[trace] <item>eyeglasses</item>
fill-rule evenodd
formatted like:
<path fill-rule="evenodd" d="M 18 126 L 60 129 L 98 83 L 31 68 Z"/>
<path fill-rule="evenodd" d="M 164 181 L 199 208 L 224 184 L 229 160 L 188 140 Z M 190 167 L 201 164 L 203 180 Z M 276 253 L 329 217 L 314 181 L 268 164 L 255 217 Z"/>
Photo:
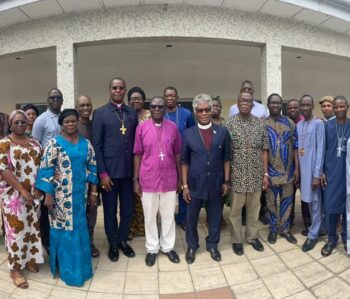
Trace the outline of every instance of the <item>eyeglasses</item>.
<path fill-rule="evenodd" d="M 59 101 L 63 100 L 63 97 L 61 96 L 49 96 L 49 98 L 48 96 L 49 100 L 55 101 L 53 100 Z"/>
<path fill-rule="evenodd" d="M 137 102 L 135 101 L 142 102 L 143 100 L 143 98 L 141 97 L 132 97 L 131 96 L 130 101 L 134 101 Z"/>
<path fill-rule="evenodd" d="M 122 90 L 120 91 L 127 89 L 125 87 L 121 86 L 114 86 L 113 85 L 112 90 Z"/>
<path fill-rule="evenodd" d="M 201 114 L 205 112 L 206 113 L 210 113 L 211 112 L 211 108 L 206 108 L 204 109 L 196 109 L 196 113 Z"/>
<path fill-rule="evenodd" d="M 22 124 L 20 125 L 24 125 L 28 122 L 19 120 L 17 121 L 12 122 L 16 125 Z"/>
<path fill-rule="evenodd" d="M 158 108 L 160 110 L 161 110 L 166 106 L 162 105 L 151 104 L 150 106 L 151 107 L 149 108 L 154 110 Z"/>

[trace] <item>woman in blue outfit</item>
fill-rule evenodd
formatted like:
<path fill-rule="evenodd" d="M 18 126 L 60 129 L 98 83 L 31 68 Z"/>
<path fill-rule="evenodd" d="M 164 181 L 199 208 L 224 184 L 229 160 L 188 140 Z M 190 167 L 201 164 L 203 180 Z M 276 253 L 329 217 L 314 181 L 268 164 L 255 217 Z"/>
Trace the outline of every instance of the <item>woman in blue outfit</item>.
<path fill-rule="evenodd" d="M 56 272 L 56 266 L 60 273 L 60 277 L 68 286 L 82 286 L 86 280 L 90 279 L 93 274 L 86 215 L 86 209 L 87 197 L 92 205 L 96 204 L 97 188 L 98 179 L 96 173 L 96 162 L 93 148 L 88 140 L 78 135 L 77 130 L 79 115 L 75 109 L 64 109 L 60 115 L 58 121 L 62 128 L 62 133 L 50 141 L 46 147 L 42 158 L 37 180 L 36 187 L 45 192 L 45 205 L 49 208 L 50 231 L 50 266 L 53 276 Z M 86 194 L 89 189 L 91 194 Z M 87 188 L 90 183 L 90 189 Z"/>

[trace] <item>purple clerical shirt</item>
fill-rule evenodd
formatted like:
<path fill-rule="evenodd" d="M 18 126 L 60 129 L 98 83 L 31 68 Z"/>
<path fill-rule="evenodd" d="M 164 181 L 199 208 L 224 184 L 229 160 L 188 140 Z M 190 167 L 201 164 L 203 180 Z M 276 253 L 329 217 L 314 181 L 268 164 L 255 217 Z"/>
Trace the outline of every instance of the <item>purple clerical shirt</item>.
<path fill-rule="evenodd" d="M 176 156 L 180 154 L 181 148 L 181 137 L 176 125 L 172 122 L 164 119 L 161 126 L 156 126 L 153 120 L 151 119 L 139 124 L 136 130 L 134 149 L 134 154 L 141 155 L 141 163 L 139 175 L 139 181 L 143 192 L 168 192 L 177 190 L 178 176 L 176 162 Z"/>

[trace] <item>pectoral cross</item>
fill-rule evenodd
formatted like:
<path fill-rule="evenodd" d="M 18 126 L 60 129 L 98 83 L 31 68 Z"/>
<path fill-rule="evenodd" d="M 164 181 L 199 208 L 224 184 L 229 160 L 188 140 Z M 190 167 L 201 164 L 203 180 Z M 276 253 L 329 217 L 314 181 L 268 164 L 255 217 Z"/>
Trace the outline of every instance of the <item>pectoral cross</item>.
<path fill-rule="evenodd" d="M 305 149 L 302 147 L 299 151 L 300 156 L 303 156 L 305 153 Z"/>
<path fill-rule="evenodd" d="M 122 126 L 120 129 L 120 130 L 122 133 L 122 135 L 125 135 L 127 129 L 125 127 L 123 123 Z"/>
<path fill-rule="evenodd" d="M 337 154 L 337 157 L 341 157 L 341 152 L 344 151 L 344 152 L 346 151 L 345 146 L 342 146 L 343 140 L 343 138 L 338 138 Z"/>
<path fill-rule="evenodd" d="M 165 154 L 161 151 L 159 155 L 160 158 L 163 162 L 164 160 L 164 158 Z"/>

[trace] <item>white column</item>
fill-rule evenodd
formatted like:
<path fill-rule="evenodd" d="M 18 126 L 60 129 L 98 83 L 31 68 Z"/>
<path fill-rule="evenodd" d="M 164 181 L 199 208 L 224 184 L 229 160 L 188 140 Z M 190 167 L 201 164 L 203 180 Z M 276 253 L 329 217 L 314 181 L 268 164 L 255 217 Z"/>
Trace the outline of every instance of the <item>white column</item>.
<path fill-rule="evenodd" d="M 64 100 L 62 108 L 74 108 L 74 101 L 77 95 L 76 72 L 76 49 L 73 43 L 63 44 L 57 45 L 56 52 L 57 74 L 57 87 L 62 91 Z"/>
<path fill-rule="evenodd" d="M 266 106 L 267 97 L 272 93 L 279 93 L 282 97 L 282 72 L 281 67 L 282 63 L 281 50 L 281 45 L 272 42 L 266 44 L 262 47 L 261 56 L 261 97 L 262 101 Z"/>

